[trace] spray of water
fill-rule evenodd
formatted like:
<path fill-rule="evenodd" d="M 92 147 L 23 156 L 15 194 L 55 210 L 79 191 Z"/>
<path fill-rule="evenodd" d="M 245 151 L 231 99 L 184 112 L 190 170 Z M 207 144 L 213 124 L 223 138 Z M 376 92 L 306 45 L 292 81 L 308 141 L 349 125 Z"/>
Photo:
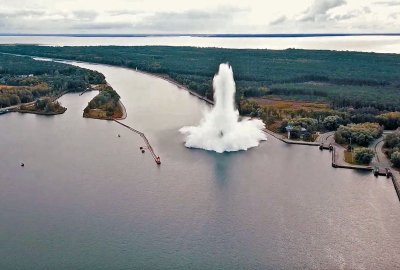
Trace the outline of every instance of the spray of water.
<path fill-rule="evenodd" d="M 256 119 L 243 119 L 239 122 L 239 114 L 234 105 L 235 90 L 236 91 L 232 68 L 227 64 L 220 64 L 218 72 L 213 79 L 214 95 L 214 99 L 215 105 L 210 111 L 206 112 L 199 126 L 190 126 L 181 128 L 180 132 L 186 135 L 186 141 L 185 145 L 190 148 L 199 148 L 217 152 L 246 150 L 252 147 L 258 146 L 260 141 L 266 140 L 266 135 L 262 130 L 264 127 L 263 121 Z"/>

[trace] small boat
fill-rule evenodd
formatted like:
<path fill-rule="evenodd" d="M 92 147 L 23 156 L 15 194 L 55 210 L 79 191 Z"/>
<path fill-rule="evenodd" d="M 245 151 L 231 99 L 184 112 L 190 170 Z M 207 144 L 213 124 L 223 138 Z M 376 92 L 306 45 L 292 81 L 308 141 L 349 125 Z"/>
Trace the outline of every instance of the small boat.
<path fill-rule="evenodd" d="M 21 167 L 24 167 L 24 163 L 21 162 Z"/>

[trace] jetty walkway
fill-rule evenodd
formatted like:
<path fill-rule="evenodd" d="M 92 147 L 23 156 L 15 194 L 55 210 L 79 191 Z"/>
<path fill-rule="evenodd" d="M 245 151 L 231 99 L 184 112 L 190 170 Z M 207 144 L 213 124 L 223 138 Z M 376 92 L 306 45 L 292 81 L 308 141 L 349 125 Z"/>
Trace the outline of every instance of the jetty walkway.
<path fill-rule="evenodd" d="M 161 164 L 160 157 L 156 155 L 153 149 L 145 135 L 145 134 L 119 121 L 114 119 L 113 121 L 114 121 L 119 124 L 127 128 L 136 133 L 140 136 L 141 136 L 144 141 L 146 145 L 146 147 L 150 152 L 153 158 L 157 165 L 159 165 Z"/>

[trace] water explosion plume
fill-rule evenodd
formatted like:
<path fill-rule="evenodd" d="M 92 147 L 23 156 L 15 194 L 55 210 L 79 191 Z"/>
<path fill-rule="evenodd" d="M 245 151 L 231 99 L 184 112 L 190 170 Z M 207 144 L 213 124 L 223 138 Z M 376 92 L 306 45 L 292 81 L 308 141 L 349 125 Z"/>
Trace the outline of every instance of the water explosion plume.
<path fill-rule="evenodd" d="M 256 119 L 244 119 L 239 121 L 239 113 L 234 104 L 234 97 L 236 91 L 232 68 L 227 64 L 220 64 L 218 73 L 214 77 L 213 81 L 214 93 L 214 99 L 215 105 L 211 110 L 205 113 L 199 126 L 190 126 L 181 128 L 180 132 L 186 135 L 186 141 L 185 145 L 190 148 L 199 148 L 218 152 L 246 150 L 252 147 L 258 146 L 260 141 L 266 140 L 266 135 L 262 130 L 264 127 L 263 121 Z"/>

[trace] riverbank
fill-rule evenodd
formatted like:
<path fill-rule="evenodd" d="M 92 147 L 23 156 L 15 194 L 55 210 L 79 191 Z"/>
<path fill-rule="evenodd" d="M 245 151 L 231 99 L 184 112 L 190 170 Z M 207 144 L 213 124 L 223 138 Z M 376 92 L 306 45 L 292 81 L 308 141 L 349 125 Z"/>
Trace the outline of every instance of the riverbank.
<path fill-rule="evenodd" d="M 22 113 L 25 113 L 41 115 L 51 116 L 54 115 L 63 114 L 67 109 L 68 108 L 63 108 L 63 110 L 55 112 L 47 112 L 41 111 L 29 110 L 25 110 L 19 109 L 14 112 Z"/>
<path fill-rule="evenodd" d="M 316 142 L 311 142 L 292 140 L 288 139 L 283 136 L 282 135 L 265 128 L 264 127 L 263 131 L 268 134 L 285 143 L 290 144 L 304 145 L 313 146 L 318 146 L 321 144 Z"/>
<path fill-rule="evenodd" d="M 169 77 L 161 75 L 155 73 L 151 73 L 144 71 L 136 69 L 128 68 L 136 72 L 144 74 L 158 78 L 162 79 L 176 86 L 181 89 L 183 89 L 187 91 L 192 95 L 206 102 L 211 105 L 214 105 L 214 101 L 211 100 L 191 90 L 185 86 L 174 80 Z M 109 65 L 112 66 L 114 65 Z"/>
<path fill-rule="evenodd" d="M 122 114 L 120 117 L 115 117 L 112 119 L 117 120 L 122 120 L 126 119 L 127 115 L 127 113 L 126 109 L 124 105 L 121 101 L 120 99 L 118 102 L 118 105 Z"/>

